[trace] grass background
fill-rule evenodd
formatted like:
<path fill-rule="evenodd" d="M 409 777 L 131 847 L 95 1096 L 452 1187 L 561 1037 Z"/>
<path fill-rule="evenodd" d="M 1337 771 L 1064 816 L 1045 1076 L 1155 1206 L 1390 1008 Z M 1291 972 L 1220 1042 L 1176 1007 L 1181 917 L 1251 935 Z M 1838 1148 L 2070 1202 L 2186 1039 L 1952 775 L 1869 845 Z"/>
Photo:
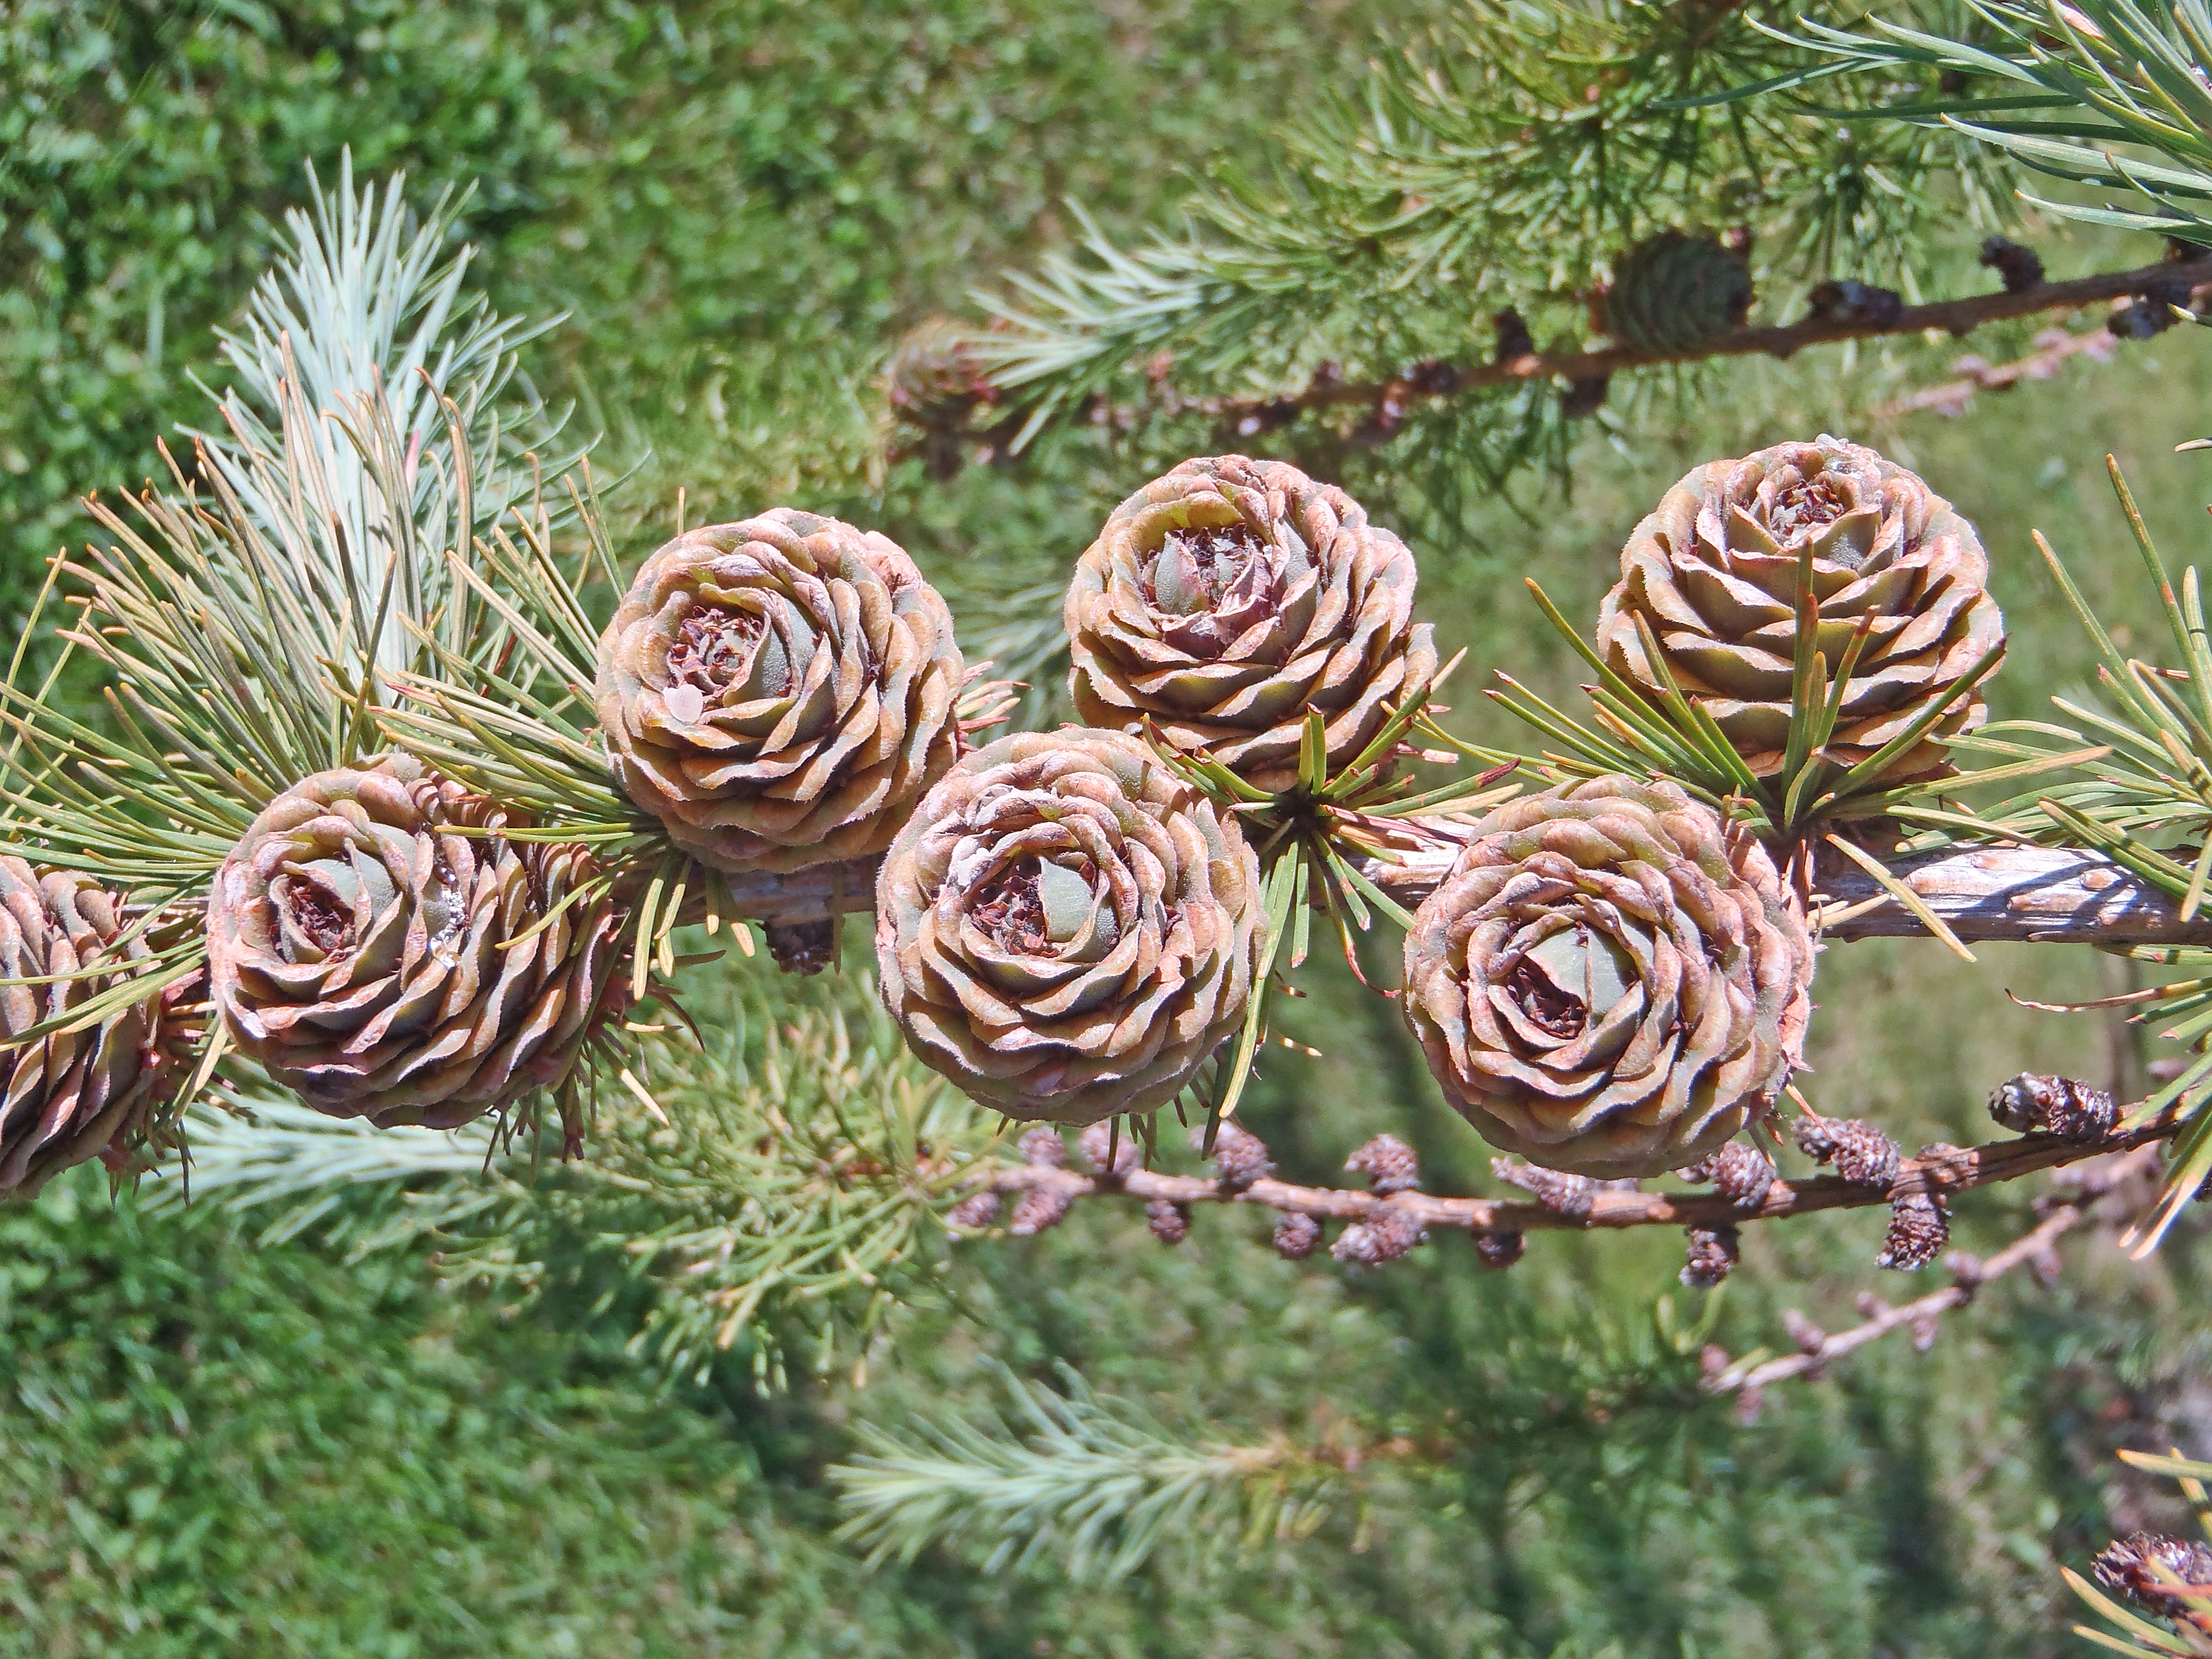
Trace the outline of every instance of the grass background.
<path fill-rule="evenodd" d="M 676 1389 L 651 1383 L 623 1354 L 629 1286 L 617 1264 L 515 1313 L 494 1297 L 440 1290 L 434 1261 L 263 1240 L 251 1218 L 145 1215 L 88 1171 L 0 1219 L 0 1651 L 43 1655 L 965 1655 L 2029 1656 L 2076 1650 L 2055 1567 L 2160 1510 L 2108 1457 L 2120 1443 L 2212 1452 L 2197 1235 L 2139 1268 L 2093 1241 L 2061 1287 L 1996 1291 L 1922 1358 L 1895 1340 L 1769 1404 L 1755 1427 L 1692 1398 L 1651 1318 L 1680 1262 L 1674 1238 L 1539 1239 L 1514 1273 L 1483 1274 L 1461 1240 L 1373 1275 L 1277 1261 L 1249 1218 L 1201 1215 L 1190 1245 L 1163 1251 L 1127 1215 L 1084 1213 L 1039 1242 L 963 1245 L 943 1306 L 915 1311 L 863 1387 L 842 1376 L 764 1398 L 738 1367 Z M 418 190 L 477 181 L 464 228 L 501 309 L 568 317 L 526 367 L 634 476 L 616 502 L 633 556 L 667 533 L 680 484 L 693 522 L 788 501 L 884 527 L 968 604 L 1061 571 L 1148 459 L 1092 441 L 939 484 L 884 461 L 873 374 L 900 330 L 1070 232 L 1069 198 L 1116 228 L 1158 221 L 1209 156 L 1259 157 L 1285 110 L 1356 79 L 1380 21 L 1414 27 L 1421 7 L 1186 0 L 668 4 L 21 3 L 0 22 L 0 593 L 18 605 L 46 553 L 84 532 L 73 500 L 145 477 L 158 435 L 198 415 L 218 325 L 269 255 L 271 221 L 349 146 L 363 174 L 404 169 Z M 1559 690 L 1572 676 L 1520 588 L 1534 574 L 1571 615 L 1591 615 L 1626 528 L 1687 465 L 1828 425 L 1874 437 L 1969 511 L 1989 544 L 2014 646 L 1993 699 L 2013 715 L 2082 678 L 2088 659 L 2027 538 L 2044 529 L 2111 616 L 2151 643 L 2154 617 L 2102 470 L 2117 453 L 2177 563 L 2203 545 L 2204 462 L 2170 449 L 2212 427 L 2205 337 L 2187 329 L 1946 421 L 1863 432 L 1869 392 L 1942 363 L 1830 353 L 1735 370 L 1581 450 L 1573 494 L 1468 502 L 1427 498 L 1375 465 L 1359 486 L 1376 517 L 1416 531 L 1425 615 L 1474 659 Z M 1413 1437 L 1424 1448 L 1313 1539 L 1236 1558 L 1170 1548 L 1132 1584 L 1073 1584 L 1049 1563 L 1009 1574 L 957 1550 L 872 1571 L 837 1544 L 823 1468 L 850 1452 L 852 1425 L 994 1399 L 993 1365 L 1048 1380 L 1059 1362 L 1182 1425 L 1237 1439 Z M 1926 944 L 1839 948 L 1823 961 L 1809 1090 L 1826 1110 L 1879 1116 L 1903 1141 L 1981 1139 L 1987 1088 L 2022 1066 L 2110 1075 L 2111 1030 L 2008 1000 L 2114 989 L 2116 968 L 2082 951 L 1992 950 L 1978 972 Z M 1327 969 L 1294 1030 L 1325 1055 L 1271 1067 L 1250 1109 L 1288 1170 L 1319 1180 L 1381 1128 L 1415 1139 L 1439 1188 L 1483 1189 L 1488 1154 L 1442 1106 L 1387 1009 Z M 1881 1227 L 1863 1213 L 1754 1234 L 1717 1327 L 1732 1348 L 1772 1340 L 1782 1306 L 1845 1323 Z M 1960 1206 L 1969 1243 L 2007 1237 L 2026 1200 L 1994 1193 Z M 2085 268 L 2111 246 L 2045 238 L 2054 269 Z"/>

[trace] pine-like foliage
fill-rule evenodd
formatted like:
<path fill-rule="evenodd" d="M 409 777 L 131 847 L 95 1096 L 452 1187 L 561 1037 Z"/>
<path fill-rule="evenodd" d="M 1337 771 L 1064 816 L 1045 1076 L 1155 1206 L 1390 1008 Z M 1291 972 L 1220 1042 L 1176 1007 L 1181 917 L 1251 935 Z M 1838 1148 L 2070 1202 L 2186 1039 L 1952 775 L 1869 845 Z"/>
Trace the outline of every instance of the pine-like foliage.
<path fill-rule="evenodd" d="M 2212 12 L 2201 0 L 2151 9 L 2126 0 L 2000 0 L 1974 8 L 1985 29 L 1929 31 L 1887 18 L 1869 19 L 1855 32 L 1808 24 L 1805 45 L 1830 61 L 1796 81 L 1847 72 L 1859 87 L 1931 71 L 1947 81 L 1972 81 L 1978 95 L 1917 100 L 1899 98 L 1845 112 L 1847 117 L 1951 128 L 2050 178 L 2094 187 L 2131 191 L 2142 205 L 2125 210 L 2069 198 L 2029 198 L 2040 209 L 2093 223 L 2187 235 L 2212 232 Z"/>
<path fill-rule="evenodd" d="M 191 1200 L 266 1216 L 260 1237 L 276 1243 L 312 1231 L 357 1255 L 397 1248 L 435 1248 L 442 1277 L 519 1305 L 617 1263 L 639 1288 L 623 1310 L 629 1349 L 656 1375 L 702 1379 L 725 1352 L 744 1358 L 761 1387 L 785 1388 L 793 1364 L 816 1373 L 865 1364 L 872 1341 L 902 1300 L 925 1296 L 945 1257 L 939 1217 L 996 1137 L 995 1121 L 923 1067 L 901 1043 L 865 979 L 832 980 L 800 989 L 762 969 L 692 998 L 703 1048 L 679 1037 L 656 1046 L 649 1078 L 629 1072 L 601 1099 L 586 1159 L 556 1164 L 550 1143 L 507 1142 L 491 1129 L 368 1131 L 274 1099 L 252 1098 L 249 1121 L 209 1111 L 194 1116 L 190 1167 L 154 1182 L 146 1200 L 159 1208 Z M 365 1188 L 382 1194 L 367 1209 L 356 1201 Z"/>
<path fill-rule="evenodd" d="M 1074 1580 L 1126 1578 L 1165 1542 L 1190 1552 L 1309 1536 L 1327 1517 L 1346 1482 L 1346 1460 L 1318 1456 L 1280 1441 L 1245 1446 L 1180 1437 L 1139 1409 L 1097 1397 L 1076 1373 L 1063 1370 L 1058 1391 L 1002 1376 L 1008 1410 L 946 1416 L 906 1429 L 861 1425 L 858 1455 L 830 1470 L 848 1516 L 839 1535 L 881 1559 L 914 1560 L 927 1546 L 975 1547 L 988 1573 L 1053 1559 Z"/>
<path fill-rule="evenodd" d="M 1996 221 L 2001 182 L 1977 147 L 1940 128 L 1808 120 L 1782 99 L 1730 103 L 1734 89 L 1786 79 L 1813 55 L 1771 30 L 1796 15 L 1788 8 L 1617 4 L 1609 0 L 1523 0 L 1476 9 L 1386 57 L 1362 87 L 1319 89 L 1283 131 L 1276 169 L 1259 175 L 1224 163 L 1185 205 L 1186 228 L 1128 246 L 1085 221 L 1082 254 L 1051 254 L 991 304 L 1002 325 L 974 348 L 1026 418 L 1016 441 L 1078 411 L 1094 393 L 1144 402 L 1140 371 L 1172 377 L 1177 393 L 1325 391 L 1332 381 L 1417 374 L 1423 359 L 1480 359 L 1491 347 L 1491 315 L 1511 312 L 1521 343 L 1571 348 L 1594 329 L 1588 307 L 1626 250 L 1654 230 L 1743 228 L 1770 283 L 1769 321 L 1784 298 L 1834 275 L 1893 282 L 1913 294 L 1934 267 L 1929 234 L 1939 214 Z M 1541 381 L 1460 400 L 1455 452 L 1494 480 L 1562 443 L 1562 388 Z M 1916 74 L 1909 68 L 1857 90 L 1867 101 L 1893 98 Z"/>

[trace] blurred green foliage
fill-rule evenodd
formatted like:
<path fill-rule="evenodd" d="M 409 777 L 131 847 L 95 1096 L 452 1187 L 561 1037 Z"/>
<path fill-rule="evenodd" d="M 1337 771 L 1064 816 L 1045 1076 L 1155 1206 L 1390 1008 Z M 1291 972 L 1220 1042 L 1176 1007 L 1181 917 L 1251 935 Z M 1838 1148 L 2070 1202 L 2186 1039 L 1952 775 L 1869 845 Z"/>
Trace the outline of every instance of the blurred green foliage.
<path fill-rule="evenodd" d="M 1755 1428 L 1692 1396 L 1696 1359 L 1654 1326 L 1660 1296 L 1692 1318 L 1674 1237 L 1540 1238 L 1511 1274 L 1484 1273 L 1456 1239 L 1375 1274 L 1277 1261 L 1254 1217 L 1206 1214 L 1180 1251 L 1155 1245 L 1133 1215 L 1093 1205 L 1042 1240 L 958 1244 L 942 1306 L 908 1313 L 868 1373 L 758 1392 L 749 1355 L 663 1383 L 626 1352 L 652 1304 L 636 1261 L 595 1240 L 520 1299 L 493 1280 L 441 1290 L 435 1264 L 404 1249 L 353 1256 L 325 1231 L 278 1243 L 220 1214 L 148 1215 L 87 1170 L 0 1224 L 0 1651 L 43 1655 L 1432 1655 L 1640 1659 L 2057 1653 L 2069 1613 L 2055 1573 L 2152 1500 L 2115 1473 L 2113 1444 L 2211 1449 L 2196 1234 L 2142 1269 L 2096 1246 L 2056 1292 L 2008 1284 L 1917 1356 L 1897 1340 L 1769 1402 Z M 620 4 L 21 1 L 0 23 L 0 507 L 9 605 L 58 540 L 82 535 L 72 498 L 151 471 L 154 438 L 204 407 L 192 384 L 313 164 L 480 185 L 462 226 L 502 311 L 571 313 L 526 368 L 633 477 L 618 495 L 629 552 L 665 534 L 681 485 L 692 523 L 787 500 L 880 524 L 993 622 L 986 597 L 1057 574 L 1146 464 L 1141 449 L 1078 433 L 1027 462 L 932 484 L 913 462 L 885 466 L 871 376 L 900 328 L 1069 229 L 1065 196 L 1120 228 L 1152 221 L 1206 157 L 1254 154 L 1288 106 L 1354 81 L 1379 15 L 1414 25 L 1419 9 L 1266 0 Z M 1121 1585 L 1072 1584 L 1049 1560 L 1007 1574 L 950 1550 L 873 1571 L 829 1537 L 838 1519 L 821 1470 L 854 1453 L 852 1426 L 992 1405 L 1000 1367 L 1048 1385 L 1060 1363 L 1171 1425 L 1230 1440 L 1370 1451 L 1356 1492 L 1312 1539 L 1226 1558 L 1169 1547 Z M 2039 525 L 2121 624 L 2152 620 L 2100 471 L 2116 448 L 2178 563 L 2203 544 L 2203 464 L 2166 450 L 2212 420 L 2201 336 L 2185 330 L 1955 422 L 1870 434 L 1981 523 L 2015 641 L 1994 700 L 2020 715 L 2087 669 L 2026 540 Z M 1348 462 L 1375 516 L 1416 532 L 1426 615 L 1474 653 L 1453 720 L 1475 729 L 1488 666 L 1564 690 L 1573 666 L 1530 623 L 1518 578 L 1535 573 L 1571 615 L 1592 612 L 1626 527 L 1687 465 L 1856 416 L 1894 367 L 1848 350 L 1729 370 L 1712 401 L 1649 411 L 1637 445 L 1588 443 L 1572 500 L 1528 512 L 1401 489 L 1386 451 Z M 1981 1095 L 2024 1064 L 2105 1079 L 2142 1065 L 2124 1033 L 2023 1012 L 2003 999 L 2113 991 L 2118 967 L 2077 951 L 1992 951 L 1978 973 L 1930 946 L 1881 943 L 1828 952 L 1808 1088 L 1826 1111 L 1880 1115 L 1903 1140 L 1982 1139 Z M 1385 1127 L 1416 1141 L 1437 1188 L 1480 1188 L 1488 1153 L 1438 1102 L 1389 1008 L 1338 975 L 1292 1017 L 1326 1058 L 1272 1062 L 1248 1109 L 1291 1174 L 1329 1182 L 1352 1146 Z M 1773 1341 L 1785 1305 L 1838 1328 L 1869 1280 L 1879 1219 L 1863 1213 L 1753 1232 L 1716 1332 L 1734 1350 Z M 1986 1247 L 2017 1228 L 2027 1196 L 1997 1192 L 1961 1204 L 1961 1238 Z"/>

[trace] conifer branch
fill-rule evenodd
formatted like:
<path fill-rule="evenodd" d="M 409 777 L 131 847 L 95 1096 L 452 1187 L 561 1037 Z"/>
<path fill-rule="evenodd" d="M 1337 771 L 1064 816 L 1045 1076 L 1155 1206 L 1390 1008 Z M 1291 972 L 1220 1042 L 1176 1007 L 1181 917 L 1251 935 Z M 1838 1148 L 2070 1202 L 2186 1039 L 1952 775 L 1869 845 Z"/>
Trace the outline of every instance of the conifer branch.
<path fill-rule="evenodd" d="M 1327 1516 L 1367 1458 L 1407 1455 L 1413 1443 L 1397 1440 L 1370 1448 L 1302 1448 L 1280 1438 L 1254 1444 L 1187 1441 L 1127 1402 L 1099 1399 L 1075 1372 L 1063 1369 L 1060 1393 L 1002 1374 L 1013 1410 L 951 1416 L 904 1429 L 859 1425 L 861 1453 L 828 1471 L 847 1516 L 838 1537 L 869 1549 L 869 1561 L 911 1561 L 924 1547 L 972 1541 L 990 1546 L 985 1571 L 1020 1566 L 1049 1553 L 1075 1580 L 1126 1577 L 1169 1538 L 1220 1545 L 1308 1536 Z"/>
<path fill-rule="evenodd" d="M 1948 1195 L 2103 1156 L 2155 1146 L 2177 1133 L 2179 1114 L 2170 1107 L 2147 1121 L 2086 1141 L 2040 1133 L 1973 1147 L 1937 1146 L 1899 1163 L 1894 1181 L 1875 1185 L 1834 1176 L 1773 1181 L 1755 1202 L 1718 1193 L 1648 1193 L 1594 1182 L 1571 1203 L 1513 1200 L 1310 1187 L 1265 1177 L 1245 1183 L 1135 1169 L 1118 1176 L 1088 1174 L 1040 1163 L 997 1168 L 972 1178 L 969 1188 L 1004 1193 L 1049 1192 L 1065 1202 L 1100 1197 L 1176 1205 L 1241 1204 L 1324 1220 L 1358 1223 L 1398 1220 L 1419 1228 L 1449 1228 L 1480 1235 L 1552 1230 L 1614 1230 L 1650 1225 L 1680 1227 L 1737 1224 L 1832 1210 L 1888 1206 L 1900 1194 Z"/>
<path fill-rule="evenodd" d="M 2034 337 L 2034 349 L 2021 358 L 1995 366 L 1978 356 L 1970 355 L 1955 359 L 1951 367 L 1954 378 L 1934 384 L 1877 407 L 1871 416 L 1877 422 L 1890 422 L 1911 413 L 1931 412 L 1950 419 L 1963 416 L 1978 392 L 2008 392 L 2024 381 L 2040 381 L 2052 377 L 2065 362 L 2080 355 L 2100 362 L 2110 360 L 2120 341 L 2109 327 L 2102 325 L 2073 333 L 2061 327 L 2044 331 Z"/>
<path fill-rule="evenodd" d="M 1665 349 L 1616 346 L 1573 352 L 1526 352 L 1484 362 L 1430 359 L 1384 380 L 1344 381 L 1325 365 L 1300 392 L 1279 395 L 1194 396 L 1178 391 L 1169 378 L 1173 365 L 1160 362 L 1150 377 L 1152 387 L 1141 404 L 1121 405 L 1095 398 L 1085 417 L 1095 424 L 1124 428 L 1146 416 L 1198 416 L 1211 422 L 1223 444 L 1243 443 L 1311 413 L 1358 406 L 1369 411 L 1363 431 L 1370 440 L 1386 441 L 1422 404 L 1548 381 L 1569 386 L 1600 386 L 1614 374 L 1638 369 L 1759 355 L 1785 361 L 1808 348 L 1864 339 L 1942 334 L 1960 338 L 1988 325 L 2042 314 L 2074 313 L 2099 303 L 2154 296 L 2185 306 L 2212 284 L 2212 255 L 2192 250 L 2193 257 L 2020 289 L 1908 306 L 1833 309 L 1786 325 L 1743 326 L 1685 347 Z M 1019 413 L 970 435 L 982 459 L 1005 453 L 1023 422 Z M 921 453 L 923 441 L 894 451 L 894 459 Z"/>
<path fill-rule="evenodd" d="M 1926 902 L 1959 939 L 1967 942 L 2079 943 L 2091 939 L 2100 945 L 2212 947 L 2212 910 L 2183 920 L 2181 900 L 2114 859 L 2086 848 L 1969 842 L 1882 855 L 1880 861 Z M 876 860 L 815 866 L 791 876 L 754 874 L 731 878 L 732 913 L 772 924 L 812 921 L 873 908 Z M 1864 871 L 1824 855 L 1816 883 L 1823 904 L 1823 937 L 1830 942 L 1925 935 L 1925 927 Z M 1468 826 L 1450 821 L 1413 819 L 1436 834 L 1434 847 L 1358 862 L 1359 872 L 1408 909 L 1417 905 L 1448 872 Z"/>
<path fill-rule="evenodd" d="M 1801 1316 L 1790 1323 L 1799 1352 L 1776 1358 L 1730 1362 L 1718 1348 L 1707 1348 L 1703 1387 L 1710 1394 L 1741 1394 L 1747 1401 L 1769 1383 L 1819 1375 L 1828 1363 L 1899 1328 L 1911 1328 L 1921 1346 L 1933 1340 L 1933 1323 L 1943 1314 L 1969 1304 L 1979 1287 L 2020 1267 L 2049 1262 L 2055 1243 L 2088 1216 L 2093 1201 L 2130 1179 L 2156 1168 L 2157 1142 L 2147 1142 L 2111 1156 L 2106 1164 L 2083 1170 L 2073 1184 L 2075 1197 L 2051 1206 L 2035 1227 L 1986 1259 L 1954 1251 L 1945 1261 L 1954 1274 L 1953 1284 L 1905 1303 L 1890 1304 L 1869 1291 L 1860 1297 L 1861 1324 L 1832 1334 L 1820 1332 Z"/>

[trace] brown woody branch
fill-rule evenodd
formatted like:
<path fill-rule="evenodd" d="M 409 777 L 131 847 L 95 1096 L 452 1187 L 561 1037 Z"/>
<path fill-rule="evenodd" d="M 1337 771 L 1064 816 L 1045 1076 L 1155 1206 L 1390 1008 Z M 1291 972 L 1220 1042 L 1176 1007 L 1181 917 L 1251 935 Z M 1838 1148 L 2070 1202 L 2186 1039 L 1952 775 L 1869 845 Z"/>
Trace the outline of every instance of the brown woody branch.
<path fill-rule="evenodd" d="M 2085 355 L 2099 362 L 2109 360 L 2121 343 L 2108 327 L 2098 326 L 2075 333 L 2058 326 L 2037 334 L 2030 354 L 2004 364 L 1993 365 L 1977 355 L 1962 356 L 1951 364 L 1955 379 L 1928 386 L 1875 408 L 1872 417 L 1878 422 L 1890 422 L 1915 412 L 1932 412 L 1950 419 L 1964 416 L 1978 392 L 2008 392 L 2023 382 L 2050 380 L 2069 359 Z"/>
<path fill-rule="evenodd" d="M 1796 1353 L 1761 1362 L 1729 1362 L 1717 1350 L 1708 1350 L 1703 1388 L 1711 1394 L 1741 1393 L 1749 1398 L 1770 1383 L 1819 1374 L 1826 1364 L 1901 1328 L 1927 1333 L 1941 1315 L 1968 1304 L 1981 1285 L 2046 1258 L 2057 1240 L 2087 1216 L 2092 1200 L 2155 1164 L 2157 1147 L 2147 1142 L 2083 1173 L 2072 1200 L 2052 1206 L 2036 1227 L 1985 1260 L 1955 1253 L 1947 1260 L 1954 1273 L 1953 1284 L 1906 1303 L 1887 1305 L 1869 1292 L 1861 1297 L 1862 1324 L 1832 1334 L 1820 1334 L 1800 1323 L 1808 1336 Z"/>
<path fill-rule="evenodd" d="M 2212 253 L 2064 281 L 1898 308 L 1885 314 L 1816 315 L 1792 324 L 1739 327 L 1690 346 L 1668 349 L 1616 346 L 1597 350 L 1554 353 L 1525 352 L 1490 362 L 1430 361 L 1389 380 L 1347 382 L 1324 368 L 1302 392 L 1276 396 L 1187 397 L 1166 382 L 1164 363 L 1153 374 L 1154 398 L 1162 414 L 1196 414 L 1217 422 L 1226 437 L 1241 440 L 1285 424 L 1310 411 L 1356 405 L 1371 409 L 1376 429 L 1386 438 L 1413 408 L 1425 403 L 1472 392 L 1555 379 L 1571 386 L 1600 387 L 1612 374 L 1639 368 L 1753 356 L 1787 360 L 1807 348 L 1854 340 L 1934 333 L 1961 337 L 1990 323 L 2047 313 L 2069 313 L 2093 305 L 2153 295 L 2194 294 L 2212 284 Z M 1022 422 L 1018 414 L 986 430 L 963 434 L 996 454 Z M 939 432 L 897 453 L 930 453 L 941 470 L 945 441 L 963 435 Z"/>
<path fill-rule="evenodd" d="M 1757 1203 L 1742 1203 L 1718 1193 L 1646 1193 L 1603 1187 L 1589 1195 L 1589 1208 L 1567 1214 L 1538 1202 L 1308 1187 L 1265 1177 L 1241 1186 L 1212 1178 L 1170 1175 L 1139 1169 L 1115 1177 L 1040 1164 L 997 1167 L 976 1176 L 973 1187 L 1004 1192 L 1048 1189 L 1068 1199 L 1117 1198 L 1184 1205 L 1225 1202 L 1352 1223 L 1396 1216 L 1426 1228 L 1451 1228 L 1478 1234 L 1638 1227 L 1735 1224 L 1828 1210 L 1887 1206 L 1898 1195 L 1911 1193 L 1951 1194 L 2108 1154 L 2149 1146 L 2172 1135 L 2178 1124 L 2170 1111 L 2148 1123 L 2089 1142 L 2039 1133 L 1971 1148 L 1943 1147 L 1901 1162 L 1897 1180 L 1884 1188 L 1853 1183 L 1837 1176 L 1773 1181 Z"/>
<path fill-rule="evenodd" d="M 1882 861 L 1964 940 L 2212 946 L 2212 908 L 2184 923 L 2178 899 L 2100 854 L 2082 849 L 1990 844 L 1967 844 L 1888 856 Z M 736 876 L 729 880 L 735 914 L 777 925 L 812 921 L 873 908 L 875 860 L 858 860 L 782 876 Z M 1815 872 L 1829 940 L 1924 935 L 1917 918 L 1863 871 L 1840 859 L 1825 859 Z M 1428 895 L 1448 872 L 1467 826 L 1437 821 L 1428 826 L 1443 838 L 1433 848 L 1401 855 L 1395 861 L 1367 860 L 1364 872 L 1409 908 Z"/>

